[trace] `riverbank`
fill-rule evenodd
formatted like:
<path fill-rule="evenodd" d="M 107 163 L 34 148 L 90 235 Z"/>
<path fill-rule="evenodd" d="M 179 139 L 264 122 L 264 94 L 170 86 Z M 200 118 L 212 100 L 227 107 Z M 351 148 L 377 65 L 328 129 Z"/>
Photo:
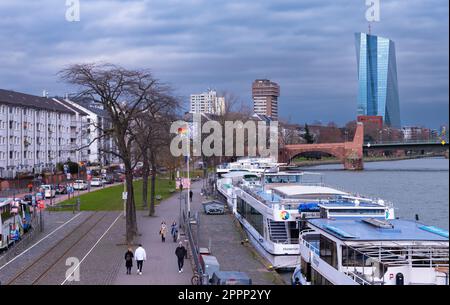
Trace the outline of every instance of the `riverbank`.
<path fill-rule="evenodd" d="M 390 161 L 409 160 L 418 159 L 431 158 L 435 158 L 440 156 L 420 155 L 416 155 L 414 156 L 410 156 L 390 157 L 367 157 L 363 158 L 364 163 L 365 162 L 379 162 Z M 341 164 L 342 162 L 340 160 L 336 159 L 328 159 L 326 160 L 315 160 L 295 162 L 295 166 L 298 167 L 307 167 L 319 165 Z"/>

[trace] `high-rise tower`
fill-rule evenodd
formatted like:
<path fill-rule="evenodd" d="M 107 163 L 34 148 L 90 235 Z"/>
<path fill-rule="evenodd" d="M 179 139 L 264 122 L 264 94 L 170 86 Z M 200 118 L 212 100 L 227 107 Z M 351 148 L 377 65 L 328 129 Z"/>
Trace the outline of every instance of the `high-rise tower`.
<path fill-rule="evenodd" d="M 355 33 L 358 74 L 358 115 L 367 116 L 382 116 L 384 124 L 397 128 L 401 127 L 400 118 L 399 99 L 396 62 L 395 45 L 392 40 L 374 35 L 363 33 Z"/>

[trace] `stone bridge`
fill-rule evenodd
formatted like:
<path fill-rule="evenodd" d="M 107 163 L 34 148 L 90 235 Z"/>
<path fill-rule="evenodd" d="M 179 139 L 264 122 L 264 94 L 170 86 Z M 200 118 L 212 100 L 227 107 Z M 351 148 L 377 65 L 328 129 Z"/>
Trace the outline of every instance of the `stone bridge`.
<path fill-rule="evenodd" d="M 291 163 L 292 159 L 301 154 L 307 152 L 322 152 L 327 153 L 341 160 L 346 170 L 363 170 L 363 155 L 364 133 L 363 124 L 358 122 L 353 141 L 349 142 L 339 143 L 304 144 L 285 145 L 281 147 L 279 151 L 278 162 L 287 163 Z"/>

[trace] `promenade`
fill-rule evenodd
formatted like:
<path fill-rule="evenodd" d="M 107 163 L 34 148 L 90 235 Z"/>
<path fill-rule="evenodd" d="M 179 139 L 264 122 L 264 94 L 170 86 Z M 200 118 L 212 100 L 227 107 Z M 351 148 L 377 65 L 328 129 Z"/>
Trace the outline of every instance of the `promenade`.
<path fill-rule="evenodd" d="M 173 242 L 170 235 L 170 227 L 174 219 L 178 224 L 179 216 L 179 192 L 167 199 L 162 201 L 156 208 L 156 214 L 153 218 L 148 216 L 148 211 L 137 211 L 138 225 L 140 235 L 137 239 L 136 243 L 141 243 L 145 249 L 147 254 L 147 261 L 144 263 L 142 276 L 136 273 L 136 262 L 133 262 L 133 268 L 131 276 L 126 274 L 125 264 L 123 259 L 115 281 L 113 283 L 117 285 L 190 285 L 193 274 L 190 260 L 186 258 L 183 273 L 178 273 L 177 260 L 175 254 L 175 250 L 178 244 Z M 194 195 L 193 202 L 201 202 L 200 190 L 202 181 L 191 184 Z M 168 229 L 168 234 L 165 243 L 162 243 L 159 233 L 160 226 L 162 221 L 166 222 Z M 123 246 L 123 254 L 126 250 L 126 246 Z M 136 247 L 132 247 L 134 252 Z"/>

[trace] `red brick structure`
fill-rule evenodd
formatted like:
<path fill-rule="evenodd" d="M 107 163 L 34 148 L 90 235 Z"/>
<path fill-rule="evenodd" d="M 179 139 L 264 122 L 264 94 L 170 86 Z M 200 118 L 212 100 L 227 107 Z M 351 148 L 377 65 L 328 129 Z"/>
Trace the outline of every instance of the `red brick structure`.
<path fill-rule="evenodd" d="M 344 168 L 348 170 L 363 170 L 363 150 L 364 132 L 363 123 L 357 123 L 357 126 L 353 141 L 349 142 L 339 143 L 306 144 L 285 145 L 284 147 L 280 147 L 278 162 L 288 163 L 299 154 L 307 152 L 323 152 L 332 155 L 341 160 L 344 165 Z"/>
<path fill-rule="evenodd" d="M 381 116 L 373 116 L 361 115 L 357 117 L 357 122 L 368 123 L 372 124 L 378 128 L 378 129 L 382 129 L 383 127 L 383 117 Z"/>

